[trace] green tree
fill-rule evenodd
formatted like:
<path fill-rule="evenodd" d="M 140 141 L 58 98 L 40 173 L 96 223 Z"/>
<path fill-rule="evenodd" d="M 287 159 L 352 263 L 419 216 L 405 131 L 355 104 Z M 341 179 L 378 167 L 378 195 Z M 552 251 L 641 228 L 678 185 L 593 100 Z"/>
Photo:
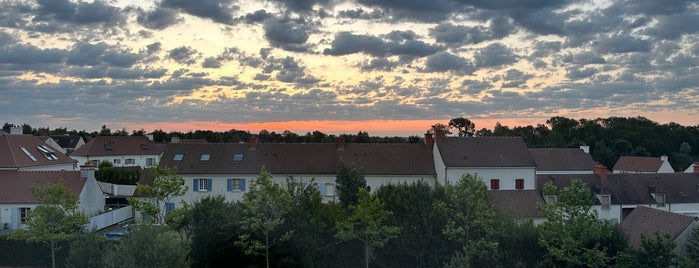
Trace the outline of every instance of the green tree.
<path fill-rule="evenodd" d="M 88 232 L 80 235 L 70 243 L 69 248 L 68 256 L 66 260 L 66 266 L 78 268 L 87 267 L 103 267 L 105 266 L 103 254 L 108 248 L 110 242 L 96 232 Z"/>
<path fill-rule="evenodd" d="M 441 123 L 437 123 L 432 125 L 429 131 L 436 134 L 437 131 L 441 131 L 445 134 L 443 135 L 450 135 L 451 133 L 449 130 L 449 126 Z"/>
<path fill-rule="evenodd" d="M 455 118 L 451 119 L 448 125 L 450 128 L 454 128 L 458 130 L 458 133 L 457 133 L 459 137 L 467 137 L 465 136 L 471 137 L 474 135 L 475 129 L 475 124 L 468 119 L 467 119 L 463 117 L 457 117 L 459 118 Z"/>
<path fill-rule="evenodd" d="M 152 218 L 145 220 L 150 220 L 156 224 L 163 224 L 165 210 L 161 208 L 174 197 L 183 195 L 187 191 L 188 187 L 184 185 L 184 180 L 173 170 L 166 167 L 158 167 L 151 168 L 150 173 L 154 178 L 152 185 L 138 184 L 135 191 L 146 198 L 145 199 L 129 198 L 129 202 L 135 209 Z"/>
<path fill-rule="evenodd" d="M 442 212 L 447 221 L 443 231 L 447 238 L 461 245 L 467 266 L 485 267 L 494 265 L 497 255 L 497 241 L 494 236 L 497 212 L 489 202 L 487 196 L 487 185 L 470 174 L 465 174 L 454 184 L 445 185 L 445 200 L 436 203 L 436 207 Z"/>
<path fill-rule="evenodd" d="M 338 172 L 336 178 L 336 183 L 338 188 L 340 204 L 345 207 L 358 204 L 358 190 L 366 188 L 366 181 L 363 175 L 356 169 L 351 167 L 347 167 L 342 161 L 338 168 Z"/>
<path fill-rule="evenodd" d="M 138 225 L 133 228 L 114 244 L 113 247 L 105 251 L 104 261 L 105 267 L 111 268 L 124 267 L 144 268 L 159 267 L 165 268 L 176 267 L 189 267 L 188 261 L 186 260 L 187 252 L 185 244 L 179 239 L 178 235 L 167 228 L 163 226 L 151 225 Z"/>
<path fill-rule="evenodd" d="M 698 265 L 699 265 L 699 228 L 694 228 L 691 233 L 686 245 L 686 256 L 688 260 Z"/>
<path fill-rule="evenodd" d="M 679 258 L 674 252 L 676 245 L 669 235 L 666 234 L 662 235 L 658 233 L 655 233 L 655 238 L 650 238 L 641 233 L 641 244 L 639 248 L 631 248 L 622 256 L 618 267 L 672 267 L 678 264 Z"/>
<path fill-rule="evenodd" d="M 89 221 L 87 217 L 78 210 L 79 196 L 63 185 L 63 181 L 60 180 L 56 183 L 48 183 L 44 185 L 33 185 L 30 190 L 35 199 L 39 201 L 39 205 L 29 212 L 27 220 L 28 229 L 17 232 L 13 234 L 16 238 L 28 241 L 45 243 L 50 249 L 50 253 L 52 261 L 52 267 L 56 267 L 56 254 L 61 248 L 58 243 L 70 240 L 83 231 L 84 227 Z"/>
<path fill-rule="evenodd" d="M 371 249 L 383 247 L 389 240 L 397 236 L 401 229 L 390 224 L 392 213 L 384 208 L 384 204 L 375 196 L 373 196 L 365 189 L 360 189 L 358 193 L 359 198 L 358 205 L 349 205 L 349 215 L 345 218 L 338 221 L 336 227 L 336 232 L 335 237 L 343 241 L 354 240 L 358 240 L 362 242 L 364 247 L 364 262 L 366 267 L 369 267 L 370 255 Z"/>
<path fill-rule="evenodd" d="M 243 196 L 243 218 L 241 222 L 242 233 L 239 238 L 237 244 L 245 248 L 245 252 L 250 255 L 262 253 L 265 257 L 266 267 L 270 267 L 270 248 L 276 244 L 289 239 L 293 232 L 290 229 L 280 233 L 281 227 L 284 222 L 290 207 L 291 198 L 289 193 L 280 185 L 272 181 L 272 175 L 263 167 L 260 172 L 260 176 L 254 180 L 250 188 Z"/>

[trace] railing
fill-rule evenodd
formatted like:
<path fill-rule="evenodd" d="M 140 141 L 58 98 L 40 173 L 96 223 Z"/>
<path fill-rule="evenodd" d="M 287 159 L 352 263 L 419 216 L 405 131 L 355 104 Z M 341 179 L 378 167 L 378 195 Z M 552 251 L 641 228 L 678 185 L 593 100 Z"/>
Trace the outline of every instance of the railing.
<path fill-rule="evenodd" d="M 125 207 L 113 210 L 91 217 L 90 218 L 90 222 L 85 226 L 87 230 L 100 230 L 105 228 L 128 220 L 133 219 L 133 209 L 130 205 Z"/>

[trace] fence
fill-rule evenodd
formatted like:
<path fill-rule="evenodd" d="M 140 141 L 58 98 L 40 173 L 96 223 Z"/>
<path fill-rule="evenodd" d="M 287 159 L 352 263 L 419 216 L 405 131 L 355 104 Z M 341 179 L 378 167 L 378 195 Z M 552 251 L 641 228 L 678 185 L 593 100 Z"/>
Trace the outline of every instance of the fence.
<path fill-rule="evenodd" d="M 100 230 L 118 223 L 133 219 L 134 214 L 132 206 L 128 206 L 113 210 L 89 218 L 91 222 L 86 225 L 87 230 Z"/>

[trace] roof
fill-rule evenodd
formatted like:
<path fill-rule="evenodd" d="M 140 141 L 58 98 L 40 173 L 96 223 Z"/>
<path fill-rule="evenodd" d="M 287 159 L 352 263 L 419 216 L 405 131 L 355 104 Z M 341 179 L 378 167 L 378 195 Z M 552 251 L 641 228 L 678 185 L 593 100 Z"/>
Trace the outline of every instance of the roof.
<path fill-rule="evenodd" d="M 634 172 L 657 172 L 660 168 L 662 166 L 663 162 L 660 157 L 650 157 L 628 156 L 620 156 L 613 168 L 614 171 L 620 170 Z"/>
<path fill-rule="evenodd" d="M 521 137 L 445 137 L 443 141 L 436 143 L 443 161 L 447 167 L 535 167 L 536 165 L 526 145 Z"/>
<path fill-rule="evenodd" d="M 497 190 L 495 191 L 488 191 L 487 194 L 489 199 L 495 208 L 501 212 L 514 218 L 533 218 L 542 217 L 538 207 L 540 204 L 544 204 L 544 201 L 539 193 L 535 190 Z"/>
<path fill-rule="evenodd" d="M 699 203 L 699 174 L 676 173 L 641 174 L 629 173 L 615 173 L 607 175 L 607 179 L 602 179 L 598 176 L 594 174 L 562 175 L 537 175 L 537 189 L 542 189 L 543 184 L 548 181 L 552 181 L 559 189 L 569 186 L 572 180 L 580 180 L 586 183 L 593 193 L 610 194 L 612 204 L 657 204 L 650 192 L 661 193 L 665 193 L 667 203 Z"/>
<path fill-rule="evenodd" d="M 537 166 L 537 170 L 544 171 L 570 171 L 581 170 L 592 171 L 592 167 L 596 164 L 591 155 L 578 148 L 530 148 L 529 151 Z"/>
<path fill-rule="evenodd" d="M 84 145 L 74 151 L 70 156 L 100 156 L 123 155 L 159 155 L 163 149 L 163 145 L 155 143 L 144 136 L 98 136 L 91 139 Z"/>
<path fill-rule="evenodd" d="M 641 246 L 641 234 L 651 237 L 657 232 L 661 234 L 668 234 L 673 241 L 687 228 L 696 220 L 696 218 L 685 215 L 643 206 L 639 206 L 634 209 L 625 219 L 621 224 L 622 230 L 628 235 L 630 244 L 634 246 Z"/>
<path fill-rule="evenodd" d="M 71 164 L 76 163 L 76 161 L 62 153 L 53 149 L 36 136 L 28 135 L 0 135 L 0 168 L 15 169 L 30 167 Z"/>
<path fill-rule="evenodd" d="M 42 185 L 48 182 L 55 183 L 62 179 L 63 185 L 69 189 L 74 193 L 80 195 L 86 180 L 81 179 L 79 171 L 21 171 L 17 172 L 0 172 L 0 198 L 0 204 L 35 204 L 39 202 L 31 194 L 31 185 Z"/>
<path fill-rule="evenodd" d="M 366 175 L 435 175 L 434 163 L 431 150 L 426 150 L 423 144 L 364 144 L 346 143 L 343 150 L 339 150 L 336 144 L 329 143 L 307 144 L 272 144 L 258 143 L 253 151 L 247 143 L 208 143 L 204 144 L 188 143 L 171 143 L 166 146 L 159 165 L 174 168 L 181 174 L 258 174 L 262 165 L 273 174 L 336 174 L 340 161 L 351 167 L 356 168 Z M 204 153 L 209 155 L 208 161 L 200 161 Z M 180 162 L 175 159 L 176 155 L 182 155 Z M 241 161 L 233 161 L 237 154 Z"/>
<path fill-rule="evenodd" d="M 82 138 L 81 136 L 58 135 L 52 135 L 54 136 L 50 136 L 57 144 L 63 148 L 76 148 L 78 144 Z"/>

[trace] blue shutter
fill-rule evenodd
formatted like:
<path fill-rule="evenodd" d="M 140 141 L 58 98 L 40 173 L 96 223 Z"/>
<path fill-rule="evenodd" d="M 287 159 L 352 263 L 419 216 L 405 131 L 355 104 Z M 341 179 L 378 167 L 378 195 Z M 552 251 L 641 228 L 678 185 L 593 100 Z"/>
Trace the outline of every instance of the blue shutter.
<path fill-rule="evenodd" d="M 324 196 L 325 196 L 325 183 L 319 183 L 319 189 L 321 197 Z"/>
<path fill-rule="evenodd" d="M 198 179 L 193 179 L 193 188 L 192 188 L 195 192 L 199 190 L 198 185 L 199 187 L 198 183 L 199 183 Z"/>
<path fill-rule="evenodd" d="M 241 191 L 245 191 L 246 190 L 245 181 L 247 180 L 243 179 L 240 179 L 240 189 Z"/>
<path fill-rule="evenodd" d="M 166 204 L 166 213 L 174 210 L 175 208 L 175 203 L 171 203 L 169 202 L 167 203 Z"/>
<path fill-rule="evenodd" d="M 228 192 L 232 191 L 232 179 L 227 179 L 227 191 L 230 191 Z"/>
<path fill-rule="evenodd" d="M 208 192 L 212 191 L 212 179 L 207 179 L 207 183 L 206 188 L 207 186 L 207 191 L 210 191 Z"/>

